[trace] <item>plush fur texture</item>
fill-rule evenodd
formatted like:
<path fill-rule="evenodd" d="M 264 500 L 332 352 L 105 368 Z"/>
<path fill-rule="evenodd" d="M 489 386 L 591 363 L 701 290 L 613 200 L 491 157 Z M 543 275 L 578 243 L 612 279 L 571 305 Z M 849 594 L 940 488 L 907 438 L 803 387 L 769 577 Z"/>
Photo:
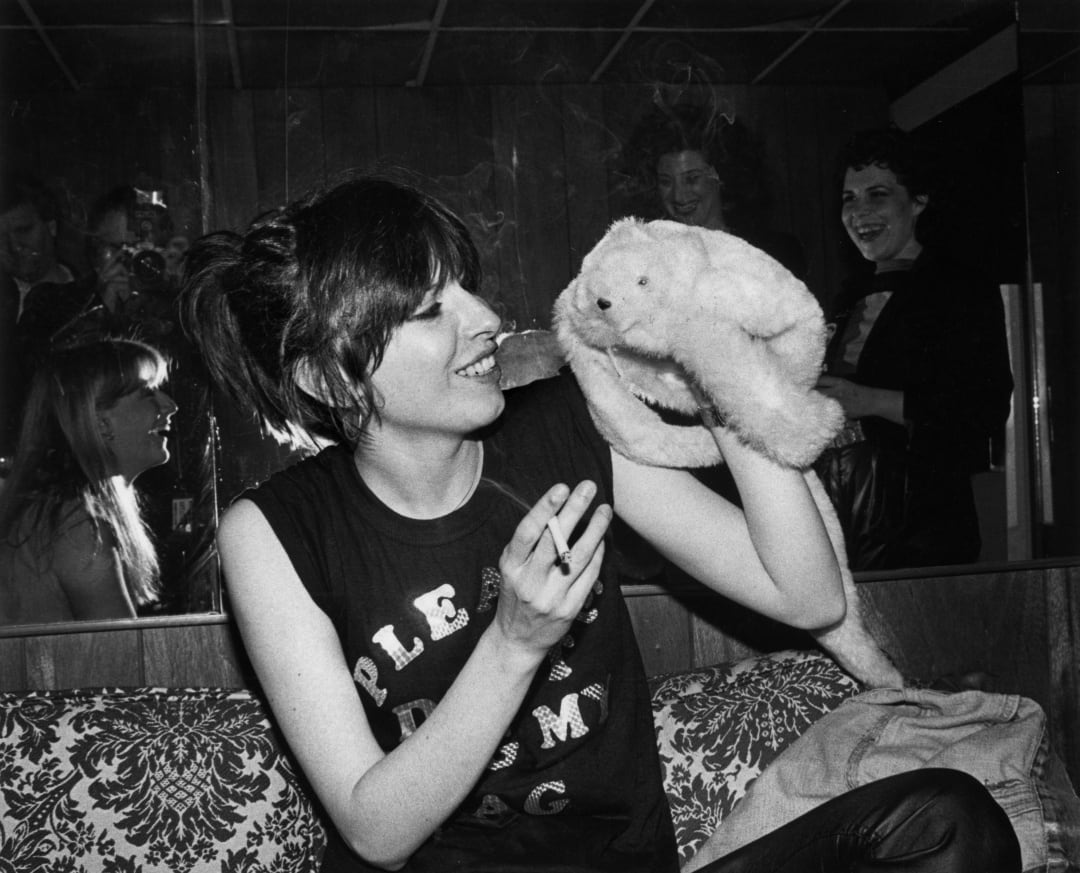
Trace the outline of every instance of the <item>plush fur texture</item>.
<path fill-rule="evenodd" d="M 723 462 L 715 440 L 705 427 L 670 425 L 646 403 L 692 414 L 699 406 L 687 379 L 711 400 L 741 441 L 780 464 L 801 469 L 825 522 L 842 571 L 848 607 L 844 621 L 814 634 L 818 641 L 850 674 L 872 687 L 903 685 L 902 677 L 868 631 L 846 557 L 842 531 L 826 493 L 809 466 L 843 425 L 843 412 L 839 404 L 814 390 L 824 355 L 826 331 L 820 306 L 805 286 L 771 257 L 733 235 L 666 221 L 645 222 L 631 218 L 618 220 L 585 258 L 580 272 L 555 302 L 554 323 L 561 347 L 583 390 L 598 430 L 617 452 L 633 460 L 655 466 L 698 467 Z"/>

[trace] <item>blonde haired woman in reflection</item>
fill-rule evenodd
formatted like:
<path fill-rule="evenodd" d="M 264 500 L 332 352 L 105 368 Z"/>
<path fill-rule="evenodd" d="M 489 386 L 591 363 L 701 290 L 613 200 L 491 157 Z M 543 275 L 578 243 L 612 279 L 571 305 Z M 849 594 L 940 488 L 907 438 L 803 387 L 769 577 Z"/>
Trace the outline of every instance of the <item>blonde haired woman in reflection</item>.
<path fill-rule="evenodd" d="M 160 576 L 155 548 L 141 516 L 134 480 L 144 471 L 168 461 L 167 434 L 176 405 L 160 388 L 167 374 L 166 360 L 155 348 L 132 340 L 107 340 L 56 350 L 35 374 L 24 412 L 17 453 L 11 472 L 0 490 L 0 624 L 135 617 L 138 608 L 156 600 Z"/>

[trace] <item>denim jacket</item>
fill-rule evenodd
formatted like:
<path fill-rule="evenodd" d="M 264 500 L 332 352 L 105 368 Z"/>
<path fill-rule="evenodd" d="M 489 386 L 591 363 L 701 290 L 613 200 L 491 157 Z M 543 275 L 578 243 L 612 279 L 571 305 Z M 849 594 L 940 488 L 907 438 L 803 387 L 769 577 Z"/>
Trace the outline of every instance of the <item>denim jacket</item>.
<path fill-rule="evenodd" d="M 973 691 L 950 693 L 908 688 L 871 690 L 849 699 L 815 723 L 763 772 L 709 840 L 710 858 L 729 853 L 845 791 L 887 776 L 923 767 L 944 767 L 965 771 L 981 781 L 1007 813 L 1018 835 L 1024 871 L 1063 871 L 1080 862 L 1080 803 L 1059 759 L 1050 752 L 1045 733 L 1045 714 L 1039 705 L 1026 697 Z"/>

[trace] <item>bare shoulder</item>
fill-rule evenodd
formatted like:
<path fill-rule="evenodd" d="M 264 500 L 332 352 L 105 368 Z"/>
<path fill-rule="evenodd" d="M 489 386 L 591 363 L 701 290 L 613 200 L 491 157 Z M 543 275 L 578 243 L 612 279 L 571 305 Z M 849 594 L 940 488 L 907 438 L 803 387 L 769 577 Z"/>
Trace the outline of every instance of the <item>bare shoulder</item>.
<path fill-rule="evenodd" d="M 307 608 L 311 601 L 284 547 L 267 519 L 255 503 L 245 498 L 235 502 L 223 515 L 218 527 L 217 538 L 226 584 L 232 596 L 234 606 L 242 613 L 255 607 L 261 613 L 282 604 L 289 604 L 292 609 Z"/>
<path fill-rule="evenodd" d="M 65 507 L 52 544 L 52 555 L 54 564 L 61 575 L 87 571 L 93 567 L 99 566 L 112 568 L 114 562 L 115 536 L 109 526 L 92 518 L 84 507 L 74 504 Z"/>
<path fill-rule="evenodd" d="M 265 536 L 273 536 L 270 526 L 262 512 L 253 501 L 246 499 L 240 499 L 229 506 L 220 519 L 217 532 L 217 536 L 219 544 L 239 542 L 252 535 Z"/>

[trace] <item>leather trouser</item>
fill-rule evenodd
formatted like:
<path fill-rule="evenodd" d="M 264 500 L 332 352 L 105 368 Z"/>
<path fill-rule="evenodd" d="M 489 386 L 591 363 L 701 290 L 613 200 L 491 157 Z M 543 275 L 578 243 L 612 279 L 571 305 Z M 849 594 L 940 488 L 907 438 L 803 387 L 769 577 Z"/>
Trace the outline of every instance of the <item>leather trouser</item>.
<path fill-rule="evenodd" d="M 895 775 L 858 787 L 825 803 L 763 837 L 700 868 L 701 873 L 833 873 L 839 871 L 926 873 L 1015 873 L 1021 869 L 1020 847 L 1007 815 L 978 780 L 956 769 L 927 768 Z"/>

